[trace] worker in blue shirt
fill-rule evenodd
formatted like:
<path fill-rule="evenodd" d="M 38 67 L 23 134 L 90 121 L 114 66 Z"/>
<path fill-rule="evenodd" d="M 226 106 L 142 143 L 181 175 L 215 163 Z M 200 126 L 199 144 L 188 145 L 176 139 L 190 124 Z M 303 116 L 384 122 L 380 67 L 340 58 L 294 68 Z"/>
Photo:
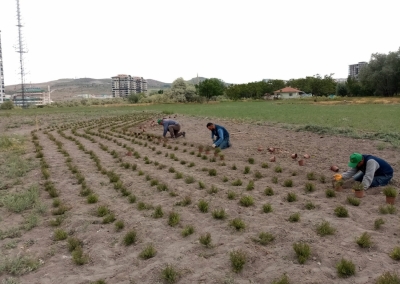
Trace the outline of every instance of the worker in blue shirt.
<path fill-rule="evenodd" d="M 160 119 L 157 121 L 159 125 L 163 125 L 164 130 L 163 131 L 163 137 L 166 137 L 167 132 L 169 131 L 171 136 L 171 138 L 177 138 L 181 136 L 185 137 L 186 132 L 179 132 L 181 128 L 179 123 L 178 122 L 171 119 L 162 118 L 164 119 Z"/>
<path fill-rule="evenodd" d="M 230 147 L 231 145 L 229 139 L 229 134 L 227 130 L 223 127 L 222 126 L 211 123 L 207 123 L 207 127 L 211 132 L 211 137 L 213 141 L 212 147 L 214 148 L 219 147 L 220 149 L 224 149 Z"/>

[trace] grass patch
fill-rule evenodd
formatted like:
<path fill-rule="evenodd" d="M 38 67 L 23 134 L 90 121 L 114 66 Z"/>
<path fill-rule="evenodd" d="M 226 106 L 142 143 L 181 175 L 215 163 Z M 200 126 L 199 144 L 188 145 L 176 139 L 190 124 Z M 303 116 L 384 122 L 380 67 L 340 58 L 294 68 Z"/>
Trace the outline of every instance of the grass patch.
<path fill-rule="evenodd" d="M 395 214 L 396 212 L 397 211 L 395 206 L 390 204 L 386 205 L 385 207 L 385 205 L 381 205 L 379 208 L 379 212 L 382 214 Z"/>
<path fill-rule="evenodd" d="M 156 206 L 156 207 L 152 215 L 153 218 L 162 218 L 164 214 L 162 209 L 161 205 L 160 205 Z"/>
<path fill-rule="evenodd" d="M 211 235 L 210 233 L 206 233 L 206 234 L 200 236 L 199 238 L 199 242 L 203 245 L 207 247 L 211 247 L 211 244 L 212 240 Z"/>
<path fill-rule="evenodd" d="M 233 271 L 237 273 L 243 270 L 243 268 L 247 260 L 247 258 L 246 253 L 241 250 L 235 250 L 231 252 L 230 253 L 230 258 L 231 264 Z"/>
<path fill-rule="evenodd" d="M 278 166 L 277 165 L 274 169 L 275 172 L 278 173 L 282 173 L 283 169 L 282 171 L 282 167 Z"/>
<path fill-rule="evenodd" d="M 139 255 L 140 258 L 145 259 L 149 259 L 155 256 L 156 254 L 156 250 L 153 245 L 154 244 L 148 244 L 142 251 Z"/>
<path fill-rule="evenodd" d="M 346 278 L 351 276 L 355 274 L 355 266 L 352 261 L 347 260 L 343 258 L 342 258 L 339 263 L 337 263 L 336 267 L 338 275 L 343 278 Z"/>
<path fill-rule="evenodd" d="M 68 235 L 64 230 L 60 229 L 57 229 L 54 231 L 53 238 L 55 241 L 59 241 L 67 239 Z"/>
<path fill-rule="evenodd" d="M 194 227 L 190 225 L 186 225 L 188 226 L 185 226 L 181 233 L 182 236 L 185 237 L 186 237 L 194 233 Z"/>
<path fill-rule="evenodd" d="M 72 252 L 79 247 L 83 246 L 82 245 L 82 241 L 81 241 L 77 238 L 73 237 L 69 237 L 71 238 L 68 238 L 67 242 L 67 246 L 69 251 Z"/>
<path fill-rule="evenodd" d="M 125 225 L 123 220 L 119 220 L 115 222 L 115 230 L 118 232 L 122 230 L 124 230 L 122 229 L 126 226 Z"/>
<path fill-rule="evenodd" d="M 237 231 L 241 231 L 245 229 L 245 224 L 243 220 L 239 218 L 234 218 L 236 219 L 231 220 L 229 224 L 230 226 L 235 228 Z"/>
<path fill-rule="evenodd" d="M 213 185 L 208 191 L 207 189 L 207 193 L 211 194 L 215 194 L 218 193 L 218 188 L 217 188 Z"/>
<path fill-rule="evenodd" d="M 274 194 L 274 192 L 272 188 L 270 187 L 266 187 L 264 191 L 264 194 L 267 196 L 273 196 Z"/>
<path fill-rule="evenodd" d="M 96 211 L 96 216 L 99 217 L 103 217 L 109 213 L 109 210 L 107 206 L 102 205 L 98 207 Z"/>
<path fill-rule="evenodd" d="M 31 186 L 29 189 L 23 192 L 19 193 L 11 193 L 7 194 L 0 199 L 0 204 L 10 211 L 14 212 L 15 213 L 19 213 L 26 210 L 31 208 L 37 203 L 39 196 L 39 191 L 37 187 L 38 186 Z"/>
<path fill-rule="evenodd" d="M 179 224 L 180 220 L 180 215 L 176 212 L 170 212 L 169 214 L 168 221 L 168 225 L 173 227 Z"/>
<path fill-rule="evenodd" d="M 365 248 L 370 248 L 372 246 L 371 235 L 366 232 L 364 232 L 361 236 L 356 239 L 356 242 L 360 247 Z"/>
<path fill-rule="evenodd" d="M 234 191 L 230 190 L 227 192 L 227 196 L 229 200 L 234 200 L 236 197 L 236 193 Z"/>
<path fill-rule="evenodd" d="M 318 235 L 322 236 L 331 235 L 335 234 L 336 229 L 332 227 L 328 221 L 323 221 L 321 224 L 317 225 L 316 230 Z"/>
<path fill-rule="evenodd" d="M 337 217 L 343 218 L 348 217 L 348 212 L 346 208 L 342 206 L 339 206 L 335 208 L 334 212 Z"/>
<path fill-rule="evenodd" d="M 180 275 L 179 273 L 173 266 L 168 264 L 161 272 L 161 277 L 165 282 L 170 284 L 172 283 L 176 283 L 179 279 Z"/>
<path fill-rule="evenodd" d="M 244 196 L 242 196 L 239 202 L 241 206 L 248 207 L 254 205 L 254 201 L 253 197 L 246 195 Z"/>
<path fill-rule="evenodd" d="M 348 196 L 347 198 L 347 202 L 352 205 L 355 206 L 359 206 L 361 201 L 359 200 L 361 199 L 352 196 Z"/>
<path fill-rule="evenodd" d="M 288 222 L 298 222 L 300 219 L 300 213 L 296 212 L 298 213 L 294 213 L 290 215 L 288 220 L 290 221 Z"/>
<path fill-rule="evenodd" d="M 249 166 L 245 166 L 243 173 L 243 174 L 247 174 L 250 173 L 250 167 Z"/>
<path fill-rule="evenodd" d="M 391 251 L 390 256 L 391 258 L 398 261 L 400 260 L 400 247 L 396 247 Z"/>
<path fill-rule="evenodd" d="M 255 185 L 254 186 L 254 181 L 252 180 L 250 180 L 246 188 L 247 191 L 250 191 L 254 189 Z"/>
<path fill-rule="evenodd" d="M 208 202 L 204 200 L 200 200 L 198 203 L 198 208 L 201 212 L 206 213 L 208 212 L 208 208 L 209 206 Z"/>
<path fill-rule="evenodd" d="M 253 238 L 253 241 L 258 243 L 262 245 L 267 245 L 273 241 L 274 241 L 275 237 L 271 234 L 266 232 L 261 232 L 260 234 L 259 232 L 258 238 Z"/>
<path fill-rule="evenodd" d="M 209 169 L 208 172 L 210 176 L 216 176 L 217 174 L 217 173 L 216 169 Z"/>
<path fill-rule="evenodd" d="M 286 200 L 289 202 L 293 202 L 297 201 L 297 195 L 295 193 L 291 192 L 287 194 Z"/>
<path fill-rule="evenodd" d="M 400 282 L 400 278 L 396 272 L 393 272 L 393 274 L 389 272 L 385 272 L 377 279 L 376 284 L 399 284 Z"/>
<path fill-rule="evenodd" d="M 308 259 L 310 255 L 311 250 L 309 245 L 305 243 L 294 243 L 293 246 L 293 248 L 297 256 L 298 261 L 300 264 L 304 264 Z"/>
<path fill-rule="evenodd" d="M 306 202 L 304 207 L 306 208 L 304 209 L 311 210 L 316 208 L 316 206 L 312 203 L 314 202 L 308 201 Z"/>
<path fill-rule="evenodd" d="M 336 197 L 336 193 L 335 190 L 331 189 L 327 189 L 325 192 L 325 194 L 327 198 L 331 198 Z"/>
<path fill-rule="evenodd" d="M 84 254 L 82 249 L 79 245 L 72 253 L 72 259 L 74 263 L 78 265 L 82 265 L 86 264 L 89 260 L 89 256 L 86 254 Z"/>
<path fill-rule="evenodd" d="M 281 278 L 273 280 L 272 284 L 290 284 L 289 278 L 288 278 L 286 274 L 284 274 Z"/>
<path fill-rule="evenodd" d="M 87 203 L 92 204 L 97 203 L 98 201 L 98 195 L 94 194 L 91 194 L 87 196 Z"/>
<path fill-rule="evenodd" d="M 200 189 L 204 189 L 205 188 L 205 184 L 201 181 L 199 181 L 198 184 Z"/>
<path fill-rule="evenodd" d="M 313 183 L 307 182 L 305 185 L 305 192 L 314 192 L 316 189 L 315 185 Z"/>
<path fill-rule="evenodd" d="M 216 219 L 222 220 L 226 218 L 227 216 L 226 211 L 225 213 L 225 209 L 221 208 L 222 209 L 215 209 L 212 213 L 213 218 Z"/>
<path fill-rule="evenodd" d="M 381 218 L 379 218 L 374 221 L 374 226 L 375 230 L 381 229 L 380 228 L 384 223 L 385 225 L 385 221 Z"/>
<path fill-rule="evenodd" d="M 34 271 L 39 268 L 40 264 L 39 260 L 26 256 L 22 255 L 21 255 L 16 256 L 11 258 L 7 258 L 3 260 L 0 266 L 0 274 L 5 273 L 7 273 L 16 276 L 20 276 L 28 273 Z"/>
<path fill-rule="evenodd" d="M 243 184 L 241 180 L 239 179 L 238 179 L 233 182 L 232 183 L 233 186 L 241 186 Z"/>
<path fill-rule="evenodd" d="M 135 230 L 130 230 L 130 231 L 126 233 L 124 237 L 123 242 L 126 245 L 124 246 L 129 246 L 135 243 L 136 243 L 137 239 L 137 235 Z"/>
<path fill-rule="evenodd" d="M 111 213 L 107 214 L 107 215 L 103 217 L 102 223 L 104 224 L 108 224 L 114 222 L 116 219 L 114 213 Z"/>
<path fill-rule="evenodd" d="M 194 177 L 190 176 L 187 176 L 185 179 L 185 183 L 187 184 L 191 184 L 195 182 L 195 181 Z"/>
<path fill-rule="evenodd" d="M 273 211 L 272 205 L 269 203 L 263 205 L 263 209 L 262 209 L 264 213 L 269 213 Z"/>
<path fill-rule="evenodd" d="M 311 173 L 307 173 L 307 179 L 310 180 L 316 180 L 317 178 L 315 173 L 313 172 L 309 172 Z"/>

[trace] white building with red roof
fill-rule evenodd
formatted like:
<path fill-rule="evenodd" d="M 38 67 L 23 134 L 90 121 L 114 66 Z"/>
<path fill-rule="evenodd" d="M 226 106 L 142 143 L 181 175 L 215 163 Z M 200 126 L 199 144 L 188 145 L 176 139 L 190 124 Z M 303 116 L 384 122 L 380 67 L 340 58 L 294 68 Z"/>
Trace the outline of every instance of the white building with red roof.
<path fill-rule="evenodd" d="M 304 93 L 303 91 L 290 87 L 286 87 L 279 90 L 275 91 L 274 92 L 274 98 L 284 99 L 295 98 L 301 98 Z"/>

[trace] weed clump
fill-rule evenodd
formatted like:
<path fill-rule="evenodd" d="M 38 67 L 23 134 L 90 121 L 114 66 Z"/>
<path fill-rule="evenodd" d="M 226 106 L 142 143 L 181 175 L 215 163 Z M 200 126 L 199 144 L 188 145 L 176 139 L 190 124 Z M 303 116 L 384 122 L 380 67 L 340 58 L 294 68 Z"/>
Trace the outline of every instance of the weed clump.
<path fill-rule="evenodd" d="M 245 225 L 244 221 L 239 218 L 234 218 L 236 219 L 231 220 L 229 224 L 230 226 L 235 228 L 238 231 L 244 230 L 245 229 Z"/>
<path fill-rule="evenodd" d="M 170 212 L 168 220 L 168 225 L 170 225 L 172 227 L 176 226 L 180 221 L 180 217 L 178 213 L 176 212 Z"/>
<path fill-rule="evenodd" d="M 352 262 L 342 258 L 340 262 L 336 265 L 338 275 L 343 278 L 346 278 L 351 276 L 355 274 L 355 266 Z"/>
<path fill-rule="evenodd" d="M 372 246 L 371 235 L 370 235 L 366 232 L 364 232 L 361 236 L 356 239 L 356 242 L 360 247 L 364 248 L 368 248 Z"/>
<path fill-rule="evenodd" d="M 246 196 L 246 195 L 241 198 L 239 204 L 245 207 L 247 207 L 252 206 L 254 203 L 253 197 L 249 196 Z"/>
<path fill-rule="evenodd" d="M 229 190 L 227 194 L 228 199 L 231 200 L 235 199 L 236 197 L 236 193 L 234 191 L 230 190 Z"/>
<path fill-rule="evenodd" d="M 238 179 L 233 182 L 232 183 L 233 186 L 241 186 L 242 185 L 242 181 L 239 179 Z"/>
<path fill-rule="evenodd" d="M 336 216 L 341 218 L 348 217 L 348 212 L 346 208 L 342 206 L 337 206 L 339 207 L 336 207 L 334 211 Z"/>
<path fill-rule="evenodd" d="M 325 194 L 327 198 L 331 198 L 336 197 L 336 192 L 332 189 L 327 189 L 325 192 Z"/>
<path fill-rule="evenodd" d="M 200 200 L 198 203 L 198 207 L 200 211 L 204 213 L 208 212 L 208 206 L 209 206 L 207 201 L 203 200 Z"/>
<path fill-rule="evenodd" d="M 400 278 L 395 271 L 392 275 L 390 272 L 385 272 L 377 279 L 376 284 L 396 284 L 400 283 Z"/>
<path fill-rule="evenodd" d="M 264 193 L 266 196 L 270 196 L 274 195 L 274 192 L 272 188 L 271 187 L 267 187 L 266 189 L 265 187 Z"/>
<path fill-rule="evenodd" d="M 308 244 L 304 243 L 294 243 L 293 246 L 293 248 L 297 256 L 297 258 L 300 264 L 304 264 L 307 260 L 309 258 L 310 252 L 310 248 Z"/>
<path fill-rule="evenodd" d="M 241 271 L 243 268 L 246 262 L 247 257 L 246 256 L 245 252 L 244 252 L 241 250 L 235 250 L 231 252 L 230 253 L 230 258 L 231 264 L 233 271 L 237 273 Z"/>
<path fill-rule="evenodd" d="M 156 252 L 156 250 L 152 244 L 150 244 L 146 246 L 139 255 L 139 257 L 146 260 L 147 259 L 149 259 L 155 256 Z"/>
<path fill-rule="evenodd" d="M 374 223 L 374 227 L 376 230 L 380 229 L 381 225 L 382 225 L 386 222 L 381 218 L 377 218 L 379 219 L 376 219 Z"/>
<path fill-rule="evenodd" d="M 347 202 L 352 205 L 355 206 L 359 206 L 360 204 L 360 199 L 358 198 L 356 198 L 352 196 L 348 196 L 347 198 Z"/>
<path fill-rule="evenodd" d="M 168 283 L 175 283 L 178 281 L 179 277 L 180 276 L 178 271 L 171 265 L 168 264 L 161 272 L 161 276 L 164 281 Z"/>
<path fill-rule="evenodd" d="M 186 237 L 194 233 L 194 227 L 190 225 L 186 225 L 188 226 L 185 226 L 181 233 L 182 236 L 185 237 Z"/>
<path fill-rule="evenodd" d="M 221 208 L 222 209 L 215 209 L 212 213 L 213 218 L 221 220 L 226 218 L 226 214 L 225 209 Z"/>
<path fill-rule="evenodd" d="M 395 260 L 399 261 L 400 259 L 400 247 L 395 247 L 390 254 L 390 257 Z"/>
<path fill-rule="evenodd" d="M 333 235 L 335 232 L 336 231 L 335 228 L 331 227 L 330 223 L 327 221 L 323 221 L 321 224 L 317 225 L 317 226 L 316 230 L 318 235 L 323 236 L 329 235 Z"/>
<path fill-rule="evenodd" d="M 268 204 L 264 204 L 263 207 L 263 212 L 265 213 L 269 213 L 273 211 L 272 206 L 269 202 Z"/>
<path fill-rule="evenodd" d="M 293 202 L 297 201 L 297 195 L 295 193 L 291 192 L 287 194 L 286 200 L 289 202 Z"/>
<path fill-rule="evenodd" d="M 305 192 L 314 192 L 316 189 L 314 184 L 309 182 L 305 184 Z"/>
<path fill-rule="evenodd" d="M 292 187 L 293 185 L 293 181 L 290 179 L 288 179 L 284 181 L 283 186 L 286 187 Z"/>
<path fill-rule="evenodd" d="M 295 213 L 290 215 L 288 220 L 290 221 L 288 222 L 298 222 L 300 219 L 300 215 L 299 213 Z"/>
<path fill-rule="evenodd" d="M 310 210 L 315 209 L 316 206 L 310 201 L 307 201 L 304 207 L 306 208 L 304 209 Z"/>
<path fill-rule="evenodd" d="M 125 234 L 123 241 L 126 247 L 127 246 L 134 244 L 137 240 L 137 236 L 136 231 L 132 230 L 131 230 Z"/>
<path fill-rule="evenodd" d="M 265 232 L 261 232 L 260 234 L 259 232 L 258 238 L 253 238 L 253 242 L 254 241 L 262 245 L 266 245 L 272 242 L 275 238 L 272 234 Z"/>
<path fill-rule="evenodd" d="M 63 240 L 67 239 L 68 235 L 64 230 L 60 229 L 56 229 L 54 232 L 54 240 L 57 241 Z"/>
<path fill-rule="evenodd" d="M 212 239 L 211 240 L 211 235 L 210 233 L 206 233 L 206 234 L 200 236 L 199 238 L 199 242 L 203 245 L 207 247 L 211 247 L 211 243 Z"/>
<path fill-rule="evenodd" d="M 253 190 L 255 186 L 254 185 L 254 181 L 252 180 L 250 180 L 246 188 L 247 191 L 249 191 Z"/>

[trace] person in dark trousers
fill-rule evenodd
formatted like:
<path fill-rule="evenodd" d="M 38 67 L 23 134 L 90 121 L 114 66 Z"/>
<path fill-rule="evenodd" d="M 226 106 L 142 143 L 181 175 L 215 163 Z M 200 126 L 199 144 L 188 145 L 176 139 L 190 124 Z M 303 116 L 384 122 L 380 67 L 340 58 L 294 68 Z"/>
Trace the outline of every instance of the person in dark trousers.
<path fill-rule="evenodd" d="M 229 134 L 227 130 L 223 127 L 219 125 L 211 123 L 207 123 L 207 127 L 211 132 L 211 137 L 213 141 L 212 147 L 214 148 L 219 147 L 220 149 L 224 149 L 230 147 L 231 145 L 229 139 Z"/>
<path fill-rule="evenodd" d="M 383 186 L 387 185 L 393 176 L 393 168 L 384 160 L 375 156 L 362 154 L 358 153 L 353 153 L 350 157 L 350 161 L 348 165 L 350 168 L 349 170 L 342 174 L 342 178 L 345 179 L 353 178 L 354 181 L 358 181 L 362 183 L 365 191 L 366 190 L 371 187 Z"/>
<path fill-rule="evenodd" d="M 179 132 L 181 128 L 179 123 L 176 121 L 170 119 L 162 118 L 164 119 L 159 119 L 158 122 L 159 125 L 163 125 L 164 130 L 163 131 L 163 137 L 166 137 L 167 132 L 169 131 L 171 136 L 171 138 L 177 138 L 181 136 L 185 137 L 186 132 Z"/>

